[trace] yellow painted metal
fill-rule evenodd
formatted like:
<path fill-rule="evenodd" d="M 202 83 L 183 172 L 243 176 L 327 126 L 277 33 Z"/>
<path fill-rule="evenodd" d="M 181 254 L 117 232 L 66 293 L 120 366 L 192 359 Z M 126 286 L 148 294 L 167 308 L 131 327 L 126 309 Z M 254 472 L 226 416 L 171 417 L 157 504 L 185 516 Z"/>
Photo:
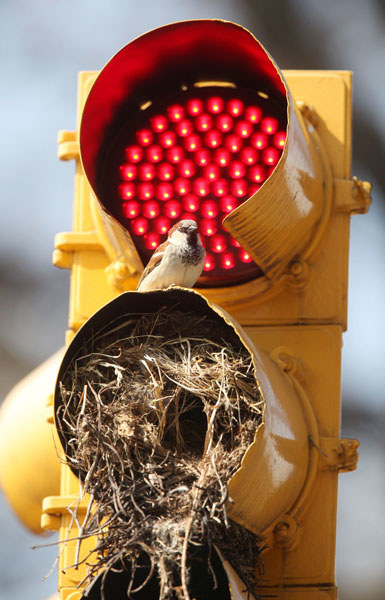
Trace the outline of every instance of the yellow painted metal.
<path fill-rule="evenodd" d="M 2 405 L 0 413 L 0 483 L 11 506 L 24 525 L 36 534 L 44 532 L 40 525 L 41 505 L 44 496 L 59 493 L 60 477 L 60 467 L 57 452 L 59 445 L 55 428 L 47 421 L 53 410 L 49 406 L 52 399 L 57 372 L 64 351 L 60 350 L 20 382 L 9 394 Z"/>
<path fill-rule="evenodd" d="M 335 600 L 337 596 L 334 575 L 337 481 L 339 471 L 355 469 L 358 442 L 340 439 L 340 368 L 342 333 L 346 328 L 347 310 L 349 227 L 351 214 L 366 212 L 370 203 L 370 185 L 356 179 L 350 180 L 351 140 L 351 73 L 343 71 L 283 71 L 293 102 L 291 109 L 303 134 L 312 138 L 311 146 L 320 148 L 319 168 L 323 170 L 322 179 L 329 188 L 328 194 L 317 194 L 298 251 L 283 270 L 272 268 L 269 275 L 244 284 L 227 288 L 200 290 L 207 299 L 223 307 L 241 324 L 252 341 L 285 373 L 284 377 L 301 406 L 309 435 L 309 457 L 303 486 L 287 497 L 280 507 L 261 515 L 243 493 L 247 479 L 248 459 L 244 461 L 245 477 L 239 485 L 235 479 L 231 485 L 241 490 L 238 520 L 253 521 L 252 529 L 262 531 L 268 547 L 263 556 L 267 572 L 260 579 L 259 594 L 285 600 Z M 83 246 L 76 237 L 58 240 L 58 251 L 67 253 L 60 266 L 72 265 L 69 331 L 68 340 L 93 313 L 123 290 L 136 289 L 138 263 L 121 256 L 106 243 L 99 231 L 103 226 L 103 220 L 98 219 L 96 201 L 87 182 L 76 153 L 74 216 L 74 233 L 95 236 L 99 243 L 94 248 Z M 81 575 L 70 570 L 59 578 L 62 600 L 76 597 L 75 585 Z M 97 73 L 82 73 L 79 77 L 78 120 L 88 91 Z M 78 494 L 78 483 L 67 467 L 62 466 L 62 495 Z M 77 151 L 73 143 L 78 135 L 62 137 L 60 154 L 70 159 Z M 271 414 L 272 427 L 276 427 L 274 397 L 282 397 L 277 388 L 272 396 L 265 392 Z M 277 443 L 283 443 L 278 432 L 268 428 L 269 412 L 265 413 L 266 440 L 277 439 Z M 61 516 L 61 524 L 61 538 L 68 533 L 70 518 Z M 61 567 L 69 565 L 74 555 L 62 555 Z M 279 170 L 290 164 L 289 147 Z M 264 453 L 263 429 L 256 441 Z M 262 368 L 276 370 L 269 360 Z M 281 378 L 272 375 L 275 387 Z M 271 187 L 282 176 L 272 178 Z M 267 212 L 260 223 L 267 224 Z"/>

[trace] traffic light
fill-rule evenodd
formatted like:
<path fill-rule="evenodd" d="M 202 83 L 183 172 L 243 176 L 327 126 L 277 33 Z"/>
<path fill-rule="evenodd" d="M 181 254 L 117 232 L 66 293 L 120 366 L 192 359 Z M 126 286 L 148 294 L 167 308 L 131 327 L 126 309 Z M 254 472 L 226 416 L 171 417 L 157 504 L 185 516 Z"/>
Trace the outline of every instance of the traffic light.
<path fill-rule="evenodd" d="M 290 600 L 337 598 L 334 575 L 337 473 L 356 468 L 358 442 L 340 439 L 340 364 L 342 336 L 346 323 L 349 215 L 366 212 L 370 203 L 370 185 L 350 177 L 351 127 L 351 74 L 343 71 L 280 71 L 261 44 L 244 27 L 218 20 L 198 20 L 172 24 L 146 33 L 119 51 L 99 73 L 80 73 L 77 131 L 59 133 L 59 155 L 63 160 L 76 159 L 73 232 L 57 234 L 55 242 L 54 264 L 71 270 L 68 346 L 57 381 L 53 415 L 68 463 L 61 466 L 61 494 L 43 500 L 43 521 L 46 529 L 60 527 L 59 589 L 61 599 L 100 598 L 103 590 L 118 599 L 128 592 L 112 572 L 98 576 L 87 593 L 84 589 L 88 564 L 95 560 L 96 536 L 78 542 L 82 518 L 90 518 L 89 497 L 79 495 L 79 473 L 72 462 L 60 391 L 62 379 L 102 330 L 109 333 L 119 320 L 142 312 L 155 313 L 165 306 L 212 318 L 220 328 L 231 329 L 253 360 L 256 382 L 265 405 L 263 417 L 238 469 L 229 479 L 226 509 L 231 520 L 254 535 L 265 569 L 257 573 L 253 594 Z M 182 217 L 196 219 L 208 255 L 195 292 L 178 289 L 140 294 L 133 290 L 154 248 L 166 238 L 167 230 Z M 242 584 L 237 583 L 227 557 L 218 549 L 234 598 L 242 595 Z M 156 586 L 144 592 L 150 597 L 160 596 Z"/>

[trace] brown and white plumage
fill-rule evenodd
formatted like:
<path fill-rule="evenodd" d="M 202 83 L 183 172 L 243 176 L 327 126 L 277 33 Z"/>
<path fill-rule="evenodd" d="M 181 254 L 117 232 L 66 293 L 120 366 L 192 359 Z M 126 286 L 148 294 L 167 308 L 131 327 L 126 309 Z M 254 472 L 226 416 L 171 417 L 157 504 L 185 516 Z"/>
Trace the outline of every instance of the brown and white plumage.
<path fill-rule="evenodd" d="M 137 291 L 147 291 L 155 289 L 163 289 L 173 285 L 184 287 L 192 287 L 199 277 L 203 269 L 206 252 L 202 245 L 196 222 L 192 220 L 181 220 L 172 227 L 168 233 L 168 239 L 156 249 L 143 272 L 137 287 Z"/>

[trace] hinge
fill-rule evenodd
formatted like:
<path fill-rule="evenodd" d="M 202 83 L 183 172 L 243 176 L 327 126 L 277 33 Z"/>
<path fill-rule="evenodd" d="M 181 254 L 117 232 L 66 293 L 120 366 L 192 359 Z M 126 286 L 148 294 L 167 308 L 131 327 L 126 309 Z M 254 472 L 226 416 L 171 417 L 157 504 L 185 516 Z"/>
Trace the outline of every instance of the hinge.
<path fill-rule="evenodd" d="M 70 515 L 70 513 L 76 511 L 77 516 L 87 513 L 89 502 L 89 497 L 85 497 L 81 499 L 75 495 L 69 496 L 49 496 L 44 498 L 42 504 L 41 527 L 46 530 L 58 530 L 61 525 L 61 515 Z"/>
<path fill-rule="evenodd" d="M 103 246 L 101 245 L 96 231 L 86 231 L 84 232 L 61 232 L 56 235 L 54 244 L 55 248 L 52 260 L 55 267 L 62 268 L 72 268 L 73 253 L 76 251 L 91 250 L 103 250 Z"/>

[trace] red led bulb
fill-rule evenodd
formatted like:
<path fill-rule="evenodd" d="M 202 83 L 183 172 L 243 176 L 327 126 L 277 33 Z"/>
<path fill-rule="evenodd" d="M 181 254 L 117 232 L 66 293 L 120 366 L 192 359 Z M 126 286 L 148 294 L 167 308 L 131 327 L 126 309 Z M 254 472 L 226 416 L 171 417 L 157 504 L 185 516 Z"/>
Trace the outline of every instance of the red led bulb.
<path fill-rule="evenodd" d="M 167 233 L 171 227 L 171 221 L 167 217 L 159 216 L 159 217 L 155 219 L 154 224 L 155 231 L 160 234 L 163 235 Z"/>
<path fill-rule="evenodd" d="M 153 134 L 151 130 L 149 129 L 143 129 L 139 131 L 138 131 L 136 135 L 138 143 L 142 146 L 148 146 L 152 143 L 153 139 Z"/>
<path fill-rule="evenodd" d="M 213 219 L 203 219 L 200 223 L 199 228 L 200 232 L 203 236 L 207 236 L 209 237 L 213 235 L 217 232 L 218 228 L 217 222 Z"/>
<path fill-rule="evenodd" d="M 278 126 L 278 121 L 275 119 L 271 117 L 266 117 L 261 120 L 260 126 L 261 130 L 261 131 L 269 135 L 275 134 L 277 132 Z"/>
<path fill-rule="evenodd" d="M 212 96 L 214 97 L 210 97 L 207 101 L 207 109 L 210 113 L 214 114 L 218 114 L 222 112 L 224 107 L 224 102 L 222 98 L 218 96 Z"/>
<path fill-rule="evenodd" d="M 191 193 L 189 193 L 184 197 L 183 202 L 183 206 L 186 211 L 192 212 L 196 212 L 199 208 L 200 204 L 200 200 L 199 199 L 195 194 Z"/>
<path fill-rule="evenodd" d="M 138 236 L 143 235 L 148 231 L 148 220 L 142 217 L 138 217 L 138 218 L 133 220 L 131 224 L 133 233 Z"/>
<path fill-rule="evenodd" d="M 212 116 L 206 113 L 203 113 L 197 117 L 195 121 L 195 126 L 198 131 L 203 132 L 207 131 L 212 128 L 213 122 Z"/>
<path fill-rule="evenodd" d="M 268 139 L 265 133 L 257 132 L 251 137 L 251 142 L 252 146 L 258 150 L 261 150 L 265 148 L 268 144 Z"/>
<path fill-rule="evenodd" d="M 213 163 L 209 164 L 203 168 L 203 176 L 210 181 L 214 181 L 219 178 L 220 173 L 220 169 L 217 164 Z"/>
<path fill-rule="evenodd" d="M 190 192 L 191 188 L 191 184 L 189 180 L 186 178 L 178 177 L 180 178 L 175 179 L 174 184 L 174 188 L 177 194 L 183 196 Z"/>
<path fill-rule="evenodd" d="M 132 219 L 136 217 L 140 214 L 140 203 L 135 200 L 130 200 L 132 201 L 124 202 L 122 206 L 123 213 L 126 218 Z"/>
<path fill-rule="evenodd" d="M 249 169 L 248 174 L 250 181 L 261 184 L 261 183 L 265 181 L 266 177 L 266 170 L 264 166 L 260 165 L 255 165 Z"/>
<path fill-rule="evenodd" d="M 265 164 L 271 166 L 275 166 L 280 158 L 281 154 L 276 148 L 272 147 L 269 147 L 262 151 L 262 159 Z"/>
<path fill-rule="evenodd" d="M 201 177 L 194 179 L 193 185 L 194 191 L 199 197 L 204 197 L 208 195 L 210 190 L 210 187 L 209 182 L 205 179 Z"/>
<path fill-rule="evenodd" d="M 156 163 L 160 162 L 163 158 L 163 149 L 158 145 L 153 145 L 146 149 L 146 157 L 148 161 L 152 163 Z"/>
<path fill-rule="evenodd" d="M 202 142 L 201 138 L 199 135 L 195 134 L 191 134 L 185 138 L 184 145 L 185 149 L 190 152 L 194 152 L 198 150 L 201 148 Z"/>
<path fill-rule="evenodd" d="M 136 192 L 136 188 L 134 184 L 132 183 L 125 183 L 119 185 L 119 193 L 121 198 L 125 200 L 134 198 Z"/>
<path fill-rule="evenodd" d="M 239 179 L 237 180 L 233 180 L 231 184 L 231 192 L 234 196 L 239 197 L 243 197 L 247 195 L 248 187 L 247 182 L 243 179 Z"/>
<path fill-rule="evenodd" d="M 176 132 L 182 137 L 186 137 L 190 135 L 193 131 L 193 126 L 190 120 L 184 119 L 183 118 L 176 126 Z"/>
<path fill-rule="evenodd" d="M 149 183 L 142 183 L 138 185 L 138 197 L 142 200 L 147 200 L 152 198 L 154 194 L 154 188 L 153 184 Z"/>
<path fill-rule="evenodd" d="M 213 252 L 218 253 L 222 253 L 226 249 L 227 245 L 225 236 L 221 234 L 217 234 L 210 238 L 210 248 Z"/>
<path fill-rule="evenodd" d="M 125 164 L 120 166 L 120 174 L 122 179 L 127 181 L 134 180 L 136 176 L 137 172 L 137 167 L 133 164 Z"/>
<path fill-rule="evenodd" d="M 156 171 L 154 165 L 151 163 L 145 163 L 139 166 L 139 179 L 142 181 L 151 181 L 155 176 Z"/>
<path fill-rule="evenodd" d="M 204 105 L 201 99 L 197 98 L 193 98 L 189 100 L 188 101 L 186 106 L 187 112 L 188 114 L 192 116 L 196 116 L 202 113 Z"/>
<path fill-rule="evenodd" d="M 262 114 L 262 109 L 256 106 L 250 106 L 246 108 L 244 115 L 246 120 L 253 124 L 257 124 L 261 120 Z"/>
<path fill-rule="evenodd" d="M 174 220 L 179 217 L 179 216 L 181 212 L 181 207 L 180 202 L 174 200 L 170 200 L 165 203 L 164 208 L 164 212 L 167 217 Z"/>
<path fill-rule="evenodd" d="M 208 148 L 216 148 L 220 146 L 222 142 L 222 135 L 219 131 L 215 130 L 211 130 L 206 133 L 204 140 L 205 144 Z"/>
<path fill-rule="evenodd" d="M 220 260 L 222 268 L 226 269 L 227 270 L 231 269 L 235 267 L 235 260 L 234 255 L 230 252 L 226 252 L 221 255 Z"/>
<path fill-rule="evenodd" d="M 232 130 L 233 126 L 233 119 L 230 115 L 226 114 L 222 114 L 217 117 L 216 122 L 216 126 L 218 130 L 224 133 L 230 132 Z"/>
<path fill-rule="evenodd" d="M 150 250 L 155 250 L 158 246 L 160 243 L 160 235 L 156 232 L 151 232 L 147 234 L 146 234 L 144 238 L 145 247 Z"/>
<path fill-rule="evenodd" d="M 241 139 L 238 135 L 234 134 L 228 134 L 230 135 L 226 136 L 225 143 L 226 148 L 232 153 L 235 153 L 240 151 L 242 147 L 243 144 Z"/>
<path fill-rule="evenodd" d="M 159 141 L 160 145 L 164 148 L 170 148 L 175 145 L 176 141 L 176 134 L 172 131 L 169 130 L 164 132 L 159 135 Z"/>
<path fill-rule="evenodd" d="M 212 192 L 216 197 L 221 197 L 228 193 L 228 182 L 225 178 L 220 178 L 213 182 L 211 186 Z"/>
<path fill-rule="evenodd" d="M 229 151 L 224 148 L 218 148 L 214 153 L 214 161 L 221 167 L 226 167 L 229 163 L 231 159 L 231 155 Z"/>
<path fill-rule="evenodd" d="M 284 147 L 286 139 L 286 132 L 282 131 L 275 133 L 273 140 L 274 146 L 279 149 L 282 150 Z"/>
<path fill-rule="evenodd" d="M 215 259 L 212 254 L 208 253 L 206 253 L 206 254 L 203 271 L 208 272 L 214 269 L 216 264 L 215 261 Z"/>
<path fill-rule="evenodd" d="M 156 197 L 159 199 L 163 201 L 171 199 L 173 195 L 173 187 L 170 183 L 162 182 L 157 186 L 156 191 Z"/>
<path fill-rule="evenodd" d="M 184 108 L 180 105 L 171 105 L 167 110 L 167 114 L 170 121 L 174 123 L 182 120 L 184 116 Z"/>
<path fill-rule="evenodd" d="M 245 165 L 252 165 L 257 162 L 259 155 L 256 149 L 252 147 L 247 147 L 243 148 L 240 154 L 240 158 Z"/>
<path fill-rule="evenodd" d="M 167 159 L 173 164 L 178 164 L 183 160 L 184 156 L 184 151 L 182 147 L 178 146 L 174 146 L 174 147 L 169 149 L 167 152 Z"/>
<path fill-rule="evenodd" d="M 209 150 L 203 148 L 197 151 L 194 157 L 196 162 L 198 166 L 204 166 L 208 164 L 210 160 L 211 156 L 211 154 Z"/>
<path fill-rule="evenodd" d="M 126 154 L 127 160 L 133 163 L 137 163 L 141 161 L 143 157 L 143 149 L 139 146 L 134 145 L 126 148 L 125 152 Z"/>
<path fill-rule="evenodd" d="M 235 160 L 230 163 L 230 164 L 228 168 L 228 173 L 231 178 L 236 179 L 241 179 L 239 178 L 245 177 L 244 176 L 246 172 L 246 168 L 244 164 L 240 161 Z"/>
<path fill-rule="evenodd" d="M 229 194 L 226 194 L 220 201 L 220 207 L 222 212 L 227 213 L 232 212 L 238 205 L 238 199 L 233 196 Z"/>
<path fill-rule="evenodd" d="M 244 104 L 241 100 L 237 99 L 233 99 L 227 102 L 227 112 L 231 115 L 235 117 L 239 117 L 242 113 L 243 112 Z"/>
<path fill-rule="evenodd" d="M 162 181 L 169 181 L 173 179 L 174 175 L 174 170 L 173 166 L 166 162 L 162 162 L 164 163 L 159 164 L 157 168 L 157 172 L 158 178 Z"/>
<path fill-rule="evenodd" d="M 183 177 L 187 177 L 189 178 L 195 175 L 196 171 L 195 163 L 190 159 L 184 159 L 180 164 L 178 168 L 178 173 Z"/>
<path fill-rule="evenodd" d="M 158 203 L 158 202 L 151 200 L 146 202 L 143 205 L 143 216 L 149 219 L 153 219 L 160 215 L 160 207 Z"/>
<path fill-rule="evenodd" d="M 159 115 L 155 116 L 150 119 L 150 123 L 153 130 L 154 131 L 159 133 L 165 131 L 167 131 L 166 130 L 168 126 L 168 121 L 166 117 L 162 115 Z"/>
<path fill-rule="evenodd" d="M 207 200 L 203 202 L 202 201 L 201 209 L 201 213 L 204 218 L 211 218 L 209 219 L 215 218 L 218 214 L 218 206 L 216 202 L 212 200 Z"/>

